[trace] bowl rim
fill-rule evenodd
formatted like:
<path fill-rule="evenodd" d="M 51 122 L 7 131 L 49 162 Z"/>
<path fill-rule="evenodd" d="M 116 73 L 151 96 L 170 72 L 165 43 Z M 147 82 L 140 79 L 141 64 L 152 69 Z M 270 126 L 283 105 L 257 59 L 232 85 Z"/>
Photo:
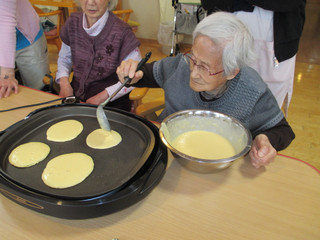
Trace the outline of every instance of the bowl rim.
<path fill-rule="evenodd" d="M 160 138 L 169 150 L 178 155 L 188 160 L 194 161 L 202 163 L 225 163 L 233 161 L 247 154 L 251 148 L 252 140 L 252 135 L 248 128 L 244 126 L 242 122 L 235 118 L 226 114 L 217 111 L 204 109 L 187 109 L 185 110 L 181 110 L 171 114 L 164 118 L 160 125 L 159 130 Z M 200 116 L 200 112 L 203 116 L 203 114 L 214 114 L 211 116 L 218 115 L 231 119 L 234 122 L 242 127 L 248 137 L 246 145 L 242 151 L 235 155 L 231 157 L 220 159 L 206 159 L 194 157 L 185 154 L 177 150 L 170 145 L 164 135 L 162 130 L 164 125 L 171 120 L 172 120 L 186 114 L 196 116 Z"/>

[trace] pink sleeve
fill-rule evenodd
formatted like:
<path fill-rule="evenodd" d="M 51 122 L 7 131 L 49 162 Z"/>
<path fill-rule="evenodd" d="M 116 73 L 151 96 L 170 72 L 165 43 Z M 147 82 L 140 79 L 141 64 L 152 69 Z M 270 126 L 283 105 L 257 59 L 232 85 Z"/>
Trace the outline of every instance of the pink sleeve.
<path fill-rule="evenodd" d="M 0 0 L 0 31 L 1 35 L 0 48 L 0 66 L 8 68 L 15 68 L 15 62 L 16 40 L 16 0 Z"/>

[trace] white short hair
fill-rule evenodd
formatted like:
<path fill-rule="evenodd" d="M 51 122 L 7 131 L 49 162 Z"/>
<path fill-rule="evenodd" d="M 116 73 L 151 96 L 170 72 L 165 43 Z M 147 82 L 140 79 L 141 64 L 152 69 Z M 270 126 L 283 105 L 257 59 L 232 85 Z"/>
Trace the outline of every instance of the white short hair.
<path fill-rule="evenodd" d="M 223 49 L 222 62 L 224 70 L 224 74 L 227 76 L 234 73 L 235 70 L 247 66 L 255 60 L 254 43 L 253 38 L 245 24 L 241 21 L 235 16 L 231 13 L 223 12 L 215 12 L 202 20 L 196 27 L 193 33 L 193 44 L 198 35 L 203 35 L 208 37 L 217 45 Z"/>

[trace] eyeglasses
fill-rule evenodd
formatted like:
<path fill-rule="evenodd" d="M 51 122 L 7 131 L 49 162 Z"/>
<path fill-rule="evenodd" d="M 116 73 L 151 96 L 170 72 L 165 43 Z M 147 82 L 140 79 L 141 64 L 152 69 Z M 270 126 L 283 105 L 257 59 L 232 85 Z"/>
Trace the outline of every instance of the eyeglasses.
<path fill-rule="evenodd" d="M 223 70 L 213 73 L 209 70 L 209 68 L 203 65 L 199 64 L 197 64 L 196 60 L 190 51 L 189 51 L 185 53 L 184 52 L 183 58 L 184 56 L 184 60 L 190 65 L 191 70 L 193 70 L 195 65 L 196 66 L 197 66 L 199 72 L 202 74 L 208 73 L 210 75 L 208 76 L 213 76 L 223 72 L 225 71 Z"/>

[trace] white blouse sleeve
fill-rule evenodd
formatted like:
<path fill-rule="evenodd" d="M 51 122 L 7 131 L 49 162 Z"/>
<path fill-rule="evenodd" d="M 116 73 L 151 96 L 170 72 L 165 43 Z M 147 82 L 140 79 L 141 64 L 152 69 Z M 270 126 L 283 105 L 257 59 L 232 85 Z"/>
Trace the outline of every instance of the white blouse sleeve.
<path fill-rule="evenodd" d="M 138 47 L 132 51 L 124 60 L 126 60 L 131 59 L 139 61 L 141 60 L 141 54 L 139 49 Z M 118 92 L 118 94 L 110 101 L 113 101 L 125 95 L 134 89 L 134 87 L 128 87 L 130 88 L 124 87 Z M 106 90 L 110 96 L 120 87 L 121 83 L 119 80 L 117 83 L 113 85 L 106 88 Z"/>
<path fill-rule="evenodd" d="M 58 60 L 58 64 L 56 76 L 56 82 L 59 83 L 60 78 L 63 77 L 68 77 L 68 79 L 72 69 L 72 58 L 71 49 L 69 46 L 62 42 L 62 45 L 59 54 Z"/>

